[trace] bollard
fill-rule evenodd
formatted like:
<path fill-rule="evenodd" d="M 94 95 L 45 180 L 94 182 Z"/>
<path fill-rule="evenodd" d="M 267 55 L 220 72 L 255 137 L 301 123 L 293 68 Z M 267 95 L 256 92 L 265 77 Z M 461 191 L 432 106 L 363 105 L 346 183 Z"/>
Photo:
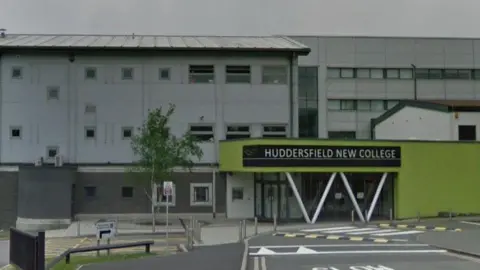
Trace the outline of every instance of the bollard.
<path fill-rule="evenodd" d="M 239 226 L 238 242 L 242 242 L 242 238 L 243 230 L 242 225 L 243 227 L 243 221 L 240 221 Z"/>
<path fill-rule="evenodd" d="M 355 212 L 353 209 L 351 212 L 351 219 L 352 223 L 355 223 Z"/>
<path fill-rule="evenodd" d="M 254 235 L 258 235 L 258 219 L 256 216 L 254 219 Z"/>
<path fill-rule="evenodd" d="M 197 221 L 197 239 L 200 243 L 201 242 L 202 236 L 202 228 L 201 223 Z"/>
<path fill-rule="evenodd" d="M 452 211 L 450 208 L 449 215 L 449 220 L 452 220 Z"/>
<path fill-rule="evenodd" d="M 77 237 L 79 237 L 81 233 L 80 226 L 80 221 L 77 219 L 76 223 L 77 221 Z"/>
<path fill-rule="evenodd" d="M 194 245 L 194 238 L 193 236 L 194 232 L 192 227 L 189 227 L 188 232 L 189 237 L 188 242 L 188 246 L 189 250 L 192 250 Z"/>
<path fill-rule="evenodd" d="M 247 237 L 247 227 L 246 220 L 243 220 L 243 238 L 241 239 L 246 239 Z"/>
<path fill-rule="evenodd" d="M 96 254 L 98 258 L 100 256 L 100 252 L 101 251 L 97 250 L 97 254 Z M 97 239 L 97 247 L 100 245 L 100 241 L 101 240 Z"/>
<path fill-rule="evenodd" d="M 110 249 L 107 249 L 107 256 L 110 256 Z M 107 245 L 110 245 L 110 238 L 108 238 L 107 241 Z"/>
<path fill-rule="evenodd" d="M 391 207 L 389 210 L 389 217 L 390 221 L 393 221 L 393 210 Z"/>
<path fill-rule="evenodd" d="M 277 230 L 277 217 L 275 213 L 273 215 L 273 231 L 276 232 Z"/>
<path fill-rule="evenodd" d="M 364 215 L 365 223 L 368 223 L 369 222 L 368 217 L 368 211 L 366 208 L 364 211 Z"/>

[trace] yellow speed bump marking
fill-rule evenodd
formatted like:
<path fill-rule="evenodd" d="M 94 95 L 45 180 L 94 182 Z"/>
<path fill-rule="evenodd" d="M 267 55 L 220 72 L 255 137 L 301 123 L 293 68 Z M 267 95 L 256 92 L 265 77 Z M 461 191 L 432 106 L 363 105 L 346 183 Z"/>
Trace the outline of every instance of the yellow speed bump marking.
<path fill-rule="evenodd" d="M 318 234 L 308 234 L 304 237 L 307 238 L 313 238 L 313 239 L 315 238 L 324 237 L 324 235 Z"/>
<path fill-rule="evenodd" d="M 355 241 L 362 241 L 365 239 L 362 237 L 350 237 L 350 239 L 348 240 Z"/>

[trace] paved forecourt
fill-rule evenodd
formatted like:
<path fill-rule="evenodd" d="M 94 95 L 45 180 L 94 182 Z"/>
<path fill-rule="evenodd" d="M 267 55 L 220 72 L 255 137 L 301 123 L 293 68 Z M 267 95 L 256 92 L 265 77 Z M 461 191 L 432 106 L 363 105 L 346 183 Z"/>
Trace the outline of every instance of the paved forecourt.
<path fill-rule="evenodd" d="M 398 243 L 394 244 L 356 243 L 344 241 L 337 241 L 333 243 L 325 240 L 324 243 L 317 243 L 309 245 L 297 245 L 249 246 L 249 270 L 370 270 L 410 270 L 414 269 L 431 270 L 441 269 L 464 270 L 476 270 L 480 269 L 480 263 L 451 255 L 445 250 L 434 248 L 424 244 Z"/>

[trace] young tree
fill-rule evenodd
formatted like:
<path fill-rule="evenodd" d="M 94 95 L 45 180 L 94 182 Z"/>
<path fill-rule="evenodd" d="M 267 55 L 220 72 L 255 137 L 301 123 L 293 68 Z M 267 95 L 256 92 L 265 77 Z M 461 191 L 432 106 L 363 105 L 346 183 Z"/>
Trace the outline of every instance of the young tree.
<path fill-rule="evenodd" d="M 168 126 L 170 118 L 175 113 L 175 105 L 169 104 L 168 110 L 164 113 L 161 107 L 150 111 L 146 120 L 143 124 L 133 136 L 131 141 L 131 145 L 134 153 L 139 159 L 129 170 L 134 173 L 134 180 L 139 181 L 150 181 L 151 192 L 144 191 L 152 203 L 152 228 L 155 229 L 155 201 L 148 194 L 154 194 L 155 185 L 161 184 L 165 181 L 172 181 L 172 173 L 174 168 L 179 166 L 184 168 L 191 169 L 194 164 L 194 159 L 201 159 L 203 152 L 198 145 L 198 141 L 188 132 L 179 137 L 172 135 Z"/>

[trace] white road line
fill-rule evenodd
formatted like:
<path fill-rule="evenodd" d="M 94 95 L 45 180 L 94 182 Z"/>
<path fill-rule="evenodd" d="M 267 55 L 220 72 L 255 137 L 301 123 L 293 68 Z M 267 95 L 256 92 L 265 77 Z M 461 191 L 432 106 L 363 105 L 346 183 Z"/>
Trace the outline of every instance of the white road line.
<path fill-rule="evenodd" d="M 346 254 L 393 254 L 397 253 L 410 254 L 414 254 L 437 253 L 446 253 L 446 250 L 437 250 L 434 249 L 430 250 L 365 250 L 343 251 L 320 251 L 316 253 L 310 255 L 334 255 L 339 254 L 337 255 Z M 303 254 L 299 254 L 295 252 L 291 252 L 273 253 L 265 254 L 258 252 L 260 253 L 248 253 L 253 256 L 257 255 L 276 256 L 291 255 L 305 255 Z"/>
<path fill-rule="evenodd" d="M 359 232 L 372 231 L 379 230 L 376 228 L 359 228 L 355 229 L 351 229 L 347 230 L 347 229 L 331 231 L 325 232 L 326 233 L 344 233 Z"/>
<path fill-rule="evenodd" d="M 461 223 L 473 225 L 480 226 L 480 223 L 476 222 L 462 221 L 461 222 Z"/>
<path fill-rule="evenodd" d="M 254 260 L 254 270 L 259 270 L 259 257 L 255 257 Z"/>
<path fill-rule="evenodd" d="M 261 264 L 262 270 L 267 270 L 266 262 L 266 258 L 265 257 L 261 257 Z"/>
<path fill-rule="evenodd" d="M 372 234 L 379 233 L 396 232 L 400 230 L 390 229 L 374 229 L 373 231 L 363 232 L 359 232 L 347 233 L 353 235 Z"/>
<path fill-rule="evenodd" d="M 348 229 L 354 229 L 358 227 L 349 226 L 345 226 L 347 227 L 331 227 L 323 228 L 307 229 L 301 231 L 306 232 L 311 232 L 326 231 L 324 232 L 329 231 L 333 230 L 333 231 L 337 230 Z"/>
<path fill-rule="evenodd" d="M 388 233 L 373 234 L 371 235 L 380 236 L 389 236 L 404 235 L 413 234 L 424 233 L 424 231 L 416 231 L 412 230 L 414 231 L 404 231 Z"/>
<path fill-rule="evenodd" d="M 249 246 L 250 249 L 262 248 L 288 248 L 309 247 L 427 247 L 430 245 L 426 244 L 323 244 L 321 245 L 277 245 L 255 246 Z"/>

